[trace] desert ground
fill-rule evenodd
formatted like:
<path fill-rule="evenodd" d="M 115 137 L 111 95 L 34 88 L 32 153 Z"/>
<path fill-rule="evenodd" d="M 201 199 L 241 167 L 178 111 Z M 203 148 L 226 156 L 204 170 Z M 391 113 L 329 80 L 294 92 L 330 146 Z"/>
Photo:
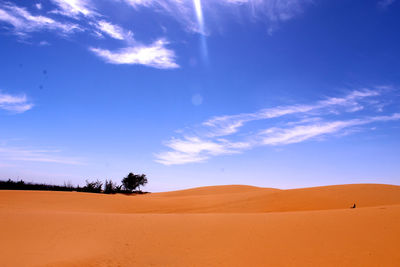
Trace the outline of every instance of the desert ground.
<path fill-rule="evenodd" d="M 130 196 L 121 194 L 112 195 L 71 192 L 26 191 L 0 191 L 0 266 L 245 266 L 400 266 L 400 186 L 373 184 L 353 184 L 285 190 L 238 185 L 205 187 L 179 191 Z M 356 209 L 350 208 L 356 202 Z"/>

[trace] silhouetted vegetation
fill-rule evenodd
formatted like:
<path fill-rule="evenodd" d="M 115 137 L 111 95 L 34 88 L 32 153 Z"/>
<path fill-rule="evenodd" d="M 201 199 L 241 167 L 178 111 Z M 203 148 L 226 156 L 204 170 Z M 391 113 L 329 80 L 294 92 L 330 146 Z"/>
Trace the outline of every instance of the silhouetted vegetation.
<path fill-rule="evenodd" d="M 72 191 L 76 190 L 75 188 L 65 184 L 62 186 L 45 184 L 29 183 L 22 181 L 24 180 L 17 181 L 13 181 L 10 179 L 6 181 L 0 181 L 0 189 L 7 190 L 40 190 L 61 191 Z"/>
<path fill-rule="evenodd" d="M 123 186 L 125 190 L 129 192 L 132 192 L 137 189 L 135 188 L 139 188 L 138 192 L 139 190 L 140 192 L 140 186 L 144 186 L 148 182 L 147 178 L 145 174 L 139 174 L 141 175 L 130 173 L 129 173 L 127 177 L 123 178 L 122 183 Z"/>
<path fill-rule="evenodd" d="M 140 186 L 146 185 L 148 181 L 146 175 L 142 174 L 140 175 L 136 175 L 132 173 L 129 173 L 128 176 L 122 179 L 122 184 L 118 185 L 111 180 L 106 179 L 104 185 L 104 190 L 103 188 L 103 184 L 100 180 L 92 181 L 86 180 L 86 185 L 82 187 L 78 186 L 80 185 L 75 186 L 70 182 L 64 182 L 64 185 L 53 185 L 42 183 L 34 183 L 26 182 L 22 180 L 14 181 L 10 179 L 6 181 L 0 181 L 0 190 L 30 190 L 53 191 L 68 191 L 87 192 L 96 193 L 113 194 L 117 193 L 132 194 L 132 193 L 139 194 L 148 193 L 140 191 Z"/>
<path fill-rule="evenodd" d="M 108 194 L 113 194 L 117 193 L 118 190 L 119 192 L 121 187 L 118 188 L 116 184 L 115 183 L 114 184 L 112 180 L 108 180 L 106 179 L 105 181 L 103 193 Z"/>
<path fill-rule="evenodd" d="M 84 192 L 101 193 L 102 191 L 102 189 L 103 183 L 98 180 L 94 181 L 96 182 L 91 182 L 87 180 L 86 181 L 86 186 L 83 187 L 82 190 Z"/>
<path fill-rule="evenodd" d="M 122 193 L 123 192 L 122 187 L 122 185 L 118 185 L 115 187 L 116 193 Z"/>
<path fill-rule="evenodd" d="M 69 181 L 68 182 L 64 182 L 64 186 L 62 187 L 65 187 L 68 191 L 72 191 L 76 190 L 72 183 Z"/>

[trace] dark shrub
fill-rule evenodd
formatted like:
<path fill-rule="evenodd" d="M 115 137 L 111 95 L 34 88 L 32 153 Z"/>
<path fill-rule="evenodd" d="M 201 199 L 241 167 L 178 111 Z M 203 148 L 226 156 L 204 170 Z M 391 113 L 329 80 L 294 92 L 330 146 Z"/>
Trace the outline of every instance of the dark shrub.
<path fill-rule="evenodd" d="M 122 180 L 122 184 L 125 190 L 129 192 L 135 191 L 138 187 L 140 192 L 140 186 L 144 186 L 148 181 L 145 174 L 141 174 L 139 175 L 131 173 L 129 173 L 128 176 L 123 178 Z"/>
<path fill-rule="evenodd" d="M 101 193 L 103 184 L 101 181 L 97 180 L 94 182 L 90 182 L 87 180 L 86 179 L 86 184 L 82 191 L 85 192 Z"/>
<path fill-rule="evenodd" d="M 115 186 L 115 192 L 118 193 L 122 193 L 123 192 L 122 187 L 122 185 L 119 185 Z"/>
<path fill-rule="evenodd" d="M 106 180 L 104 186 L 104 191 L 102 191 L 106 194 L 115 194 L 117 192 L 117 188 L 116 184 L 111 181 L 113 180 Z"/>
<path fill-rule="evenodd" d="M 58 186 L 60 185 L 39 184 L 26 182 L 22 181 L 24 180 L 17 181 L 13 181 L 10 179 L 7 181 L 0 181 L 0 190 L 40 190 L 61 191 L 73 191 L 74 189 L 75 188 L 71 185 Z"/>

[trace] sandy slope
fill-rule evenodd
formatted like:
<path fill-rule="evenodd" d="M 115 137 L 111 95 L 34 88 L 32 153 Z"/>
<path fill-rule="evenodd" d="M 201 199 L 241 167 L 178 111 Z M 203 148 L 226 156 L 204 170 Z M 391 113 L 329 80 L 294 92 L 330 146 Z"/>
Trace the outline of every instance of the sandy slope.
<path fill-rule="evenodd" d="M 284 190 L 243 186 L 229 186 L 207 187 L 171 192 L 134 196 L 63 192 L 8 191 L 0 191 L 0 266 L 7 266 L 170 266 L 370 266 L 400 266 L 400 186 L 359 184 Z M 354 203 L 358 204 L 356 209 L 348 209 Z"/>

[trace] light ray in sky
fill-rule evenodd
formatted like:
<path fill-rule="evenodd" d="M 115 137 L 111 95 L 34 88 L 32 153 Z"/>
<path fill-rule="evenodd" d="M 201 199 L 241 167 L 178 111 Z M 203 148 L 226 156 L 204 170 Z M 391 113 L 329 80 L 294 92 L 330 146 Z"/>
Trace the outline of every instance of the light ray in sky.
<path fill-rule="evenodd" d="M 204 22 L 202 10 L 201 0 L 193 0 L 194 4 L 195 12 L 196 12 L 196 16 L 199 28 L 200 36 L 200 46 L 202 57 L 205 63 L 209 62 L 208 61 L 208 53 L 206 39 L 205 35 Z"/>

